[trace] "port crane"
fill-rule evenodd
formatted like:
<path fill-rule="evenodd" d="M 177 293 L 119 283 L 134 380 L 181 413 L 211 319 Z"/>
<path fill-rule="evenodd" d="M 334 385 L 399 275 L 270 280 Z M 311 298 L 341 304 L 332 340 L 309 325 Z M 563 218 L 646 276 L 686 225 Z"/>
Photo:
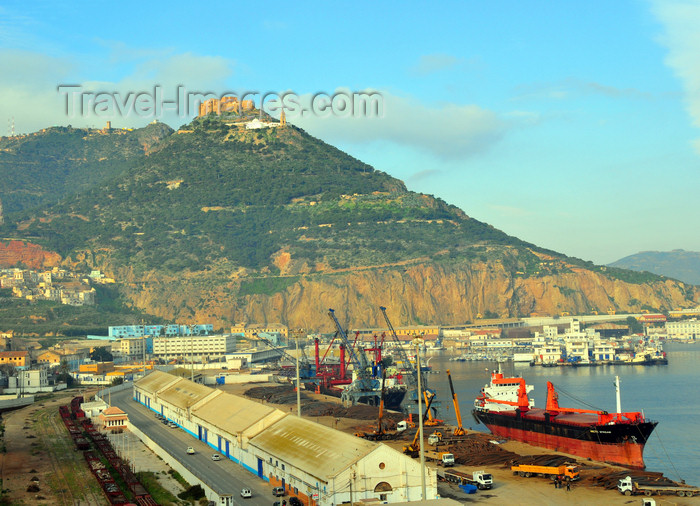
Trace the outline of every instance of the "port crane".
<path fill-rule="evenodd" d="M 404 413 L 414 413 L 418 411 L 417 405 L 418 401 L 418 396 L 424 394 L 418 392 L 418 374 L 416 368 L 411 367 L 409 358 L 404 349 L 403 344 L 399 339 L 386 311 L 387 307 L 379 306 L 396 346 L 397 353 L 404 368 L 403 372 L 408 390 L 407 394 L 408 402 L 405 399 L 402 406 Z M 425 372 L 421 370 L 421 388 L 423 391 L 428 390 L 428 384 Z M 431 404 L 434 397 L 435 392 L 431 391 Z"/>
<path fill-rule="evenodd" d="M 454 389 L 450 371 L 448 368 L 447 373 L 455 411 L 457 422 L 457 427 L 452 434 L 455 436 L 462 436 L 466 434 L 466 432 L 462 425 L 462 419 L 457 396 Z"/>
<path fill-rule="evenodd" d="M 289 361 L 293 364 L 297 362 L 297 357 L 292 356 L 283 348 L 278 346 L 271 340 L 272 336 L 266 333 L 261 332 L 254 335 L 253 341 L 261 341 L 264 343 L 283 358 Z M 299 367 L 300 379 L 307 379 L 315 376 L 315 372 L 313 369 L 301 347 L 300 346 Z"/>
<path fill-rule="evenodd" d="M 320 351 L 320 342 L 318 338 L 314 338 L 315 356 L 316 378 L 319 382 L 319 387 L 328 388 L 338 385 L 345 385 L 350 383 L 351 379 L 346 378 L 347 374 L 347 361 L 345 355 L 345 345 L 341 343 L 339 347 L 340 356 L 338 363 L 328 363 L 326 359 L 338 335 L 337 330 L 322 357 Z"/>
<path fill-rule="evenodd" d="M 343 329 L 336 317 L 334 309 L 328 309 L 328 315 L 335 325 L 338 335 L 345 347 L 346 352 L 349 356 L 350 361 L 353 365 L 353 371 L 356 378 L 341 394 L 341 400 L 355 404 L 359 402 L 367 402 L 371 404 L 376 404 L 378 395 L 378 381 L 372 377 L 372 367 L 363 349 L 360 347 L 355 348 L 350 342 L 346 333 Z"/>

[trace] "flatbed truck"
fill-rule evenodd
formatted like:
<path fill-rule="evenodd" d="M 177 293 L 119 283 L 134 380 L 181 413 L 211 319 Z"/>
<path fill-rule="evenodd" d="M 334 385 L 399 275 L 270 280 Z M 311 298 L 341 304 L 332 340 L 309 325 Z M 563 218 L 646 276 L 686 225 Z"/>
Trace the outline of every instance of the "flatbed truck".
<path fill-rule="evenodd" d="M 629 476 L 619 480 L 617 488 L 623 494 L 627 496 L 639 494 L 643 494 L 647 496 L 658 495 L 669 495 L 674 494 L 680 497 L 691 497 L 700 494 L 700 488 L 677 485 L 666 486 L 658 485 L 642 485 L 636 482 Z"/>
<path fill-rule="evenodd" d="M 461 485 L 467 484 L 476 486 L 480 490 L 492 489 L 493 485 L 493 478 L 491 474 L 481 470 L 470 473 L 466 473 L 455 470 L 444 470 L 437 473 L 447 481 Z"/>
<path fill-rule="evenodd" d="M 523 464 L 511 466 L 511 469 L 514 474 L 524 477 L 539 476 L 544 476 L 548 477 L 552 480 L 561 479 L 565 481 L 574 481 L 580 479 L 580 471 L 578 467 L 573 465 L 545 466 Z"/>

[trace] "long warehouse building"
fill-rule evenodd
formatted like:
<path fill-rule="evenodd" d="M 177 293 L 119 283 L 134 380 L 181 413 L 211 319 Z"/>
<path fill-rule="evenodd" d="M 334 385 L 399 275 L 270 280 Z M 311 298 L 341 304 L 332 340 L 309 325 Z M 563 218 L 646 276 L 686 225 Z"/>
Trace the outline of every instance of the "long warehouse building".
<path fill-rule="evenodd" d="M 299 497 L 303 503 L 312 506 L 329 506 L 351 501 L 373 501 L 397 503 L 421 500 L 420 463 L 384 444 L 371 442 L 239 396 L 227 393 L 159 371 L 154 371 L 134 384 L 133 396 L 136 401 L 174 421 L 187 432 L 272 485 L 284 487 L 289 494 Z M 426 468 L 427 499 L 437 499 L 437 478 L 435 469 Z"/>

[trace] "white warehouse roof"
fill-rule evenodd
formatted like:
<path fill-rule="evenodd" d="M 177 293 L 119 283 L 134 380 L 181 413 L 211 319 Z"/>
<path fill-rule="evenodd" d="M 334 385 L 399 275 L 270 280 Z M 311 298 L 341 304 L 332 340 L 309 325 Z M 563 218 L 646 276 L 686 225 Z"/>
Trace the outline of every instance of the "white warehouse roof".
<path fill-rule="evenodd" d="M 377 448 L 377 444 L 295 416 L 287 416 L 250 440 L 251 446 L 257 447 L 297 468 L 302 469 L 312 475 L 326 482 L 351 465 Z"/>

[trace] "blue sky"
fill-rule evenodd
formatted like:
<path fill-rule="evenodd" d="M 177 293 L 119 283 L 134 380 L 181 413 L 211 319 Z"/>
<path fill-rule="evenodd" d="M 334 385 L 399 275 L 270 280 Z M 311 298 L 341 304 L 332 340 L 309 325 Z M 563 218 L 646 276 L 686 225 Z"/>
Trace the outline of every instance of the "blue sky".
<path fill-rule="evenodd" d="M 17 133 L 30 132 L 51 125 L 102 126 L 107 118 L 117 126 L 140 126 L 155 118 L 151 115 L 101 113 L 67 117 L 58 85 L 73 84 L 88 92 L 146 93 L 158 84 L 166 97 L 174 97 L 178 85 L 189 91 L 222 93 L 226 91 L 291 92 L 303 97 L 318 93 L 374 91 L 382 95 L 383 111 L 381 118 L 295 117 L 289 121 L 403 181 L 410 189 L 434 195 L 462 208 L 466 213 L 525 241 L 598 263 L 608 263 L 638 251 L 682 249 L 700 251 L 700 58 L 700 1 L 623 0 L 580 2 L 469 1 L 431 5 L 420 2 L 356 2 L 349 4 L 270 2 L 265 4 L 168 2 L 164 3 L 122 2 L 105 6 L 92 2 L 74 2 L 65 10 L 49 2 L 4 2 L 0 7 L 0 134 L 7 135 L 13 117 Z M 176 128 L 192 118 L 170 112 L 158 118 Z"/>

